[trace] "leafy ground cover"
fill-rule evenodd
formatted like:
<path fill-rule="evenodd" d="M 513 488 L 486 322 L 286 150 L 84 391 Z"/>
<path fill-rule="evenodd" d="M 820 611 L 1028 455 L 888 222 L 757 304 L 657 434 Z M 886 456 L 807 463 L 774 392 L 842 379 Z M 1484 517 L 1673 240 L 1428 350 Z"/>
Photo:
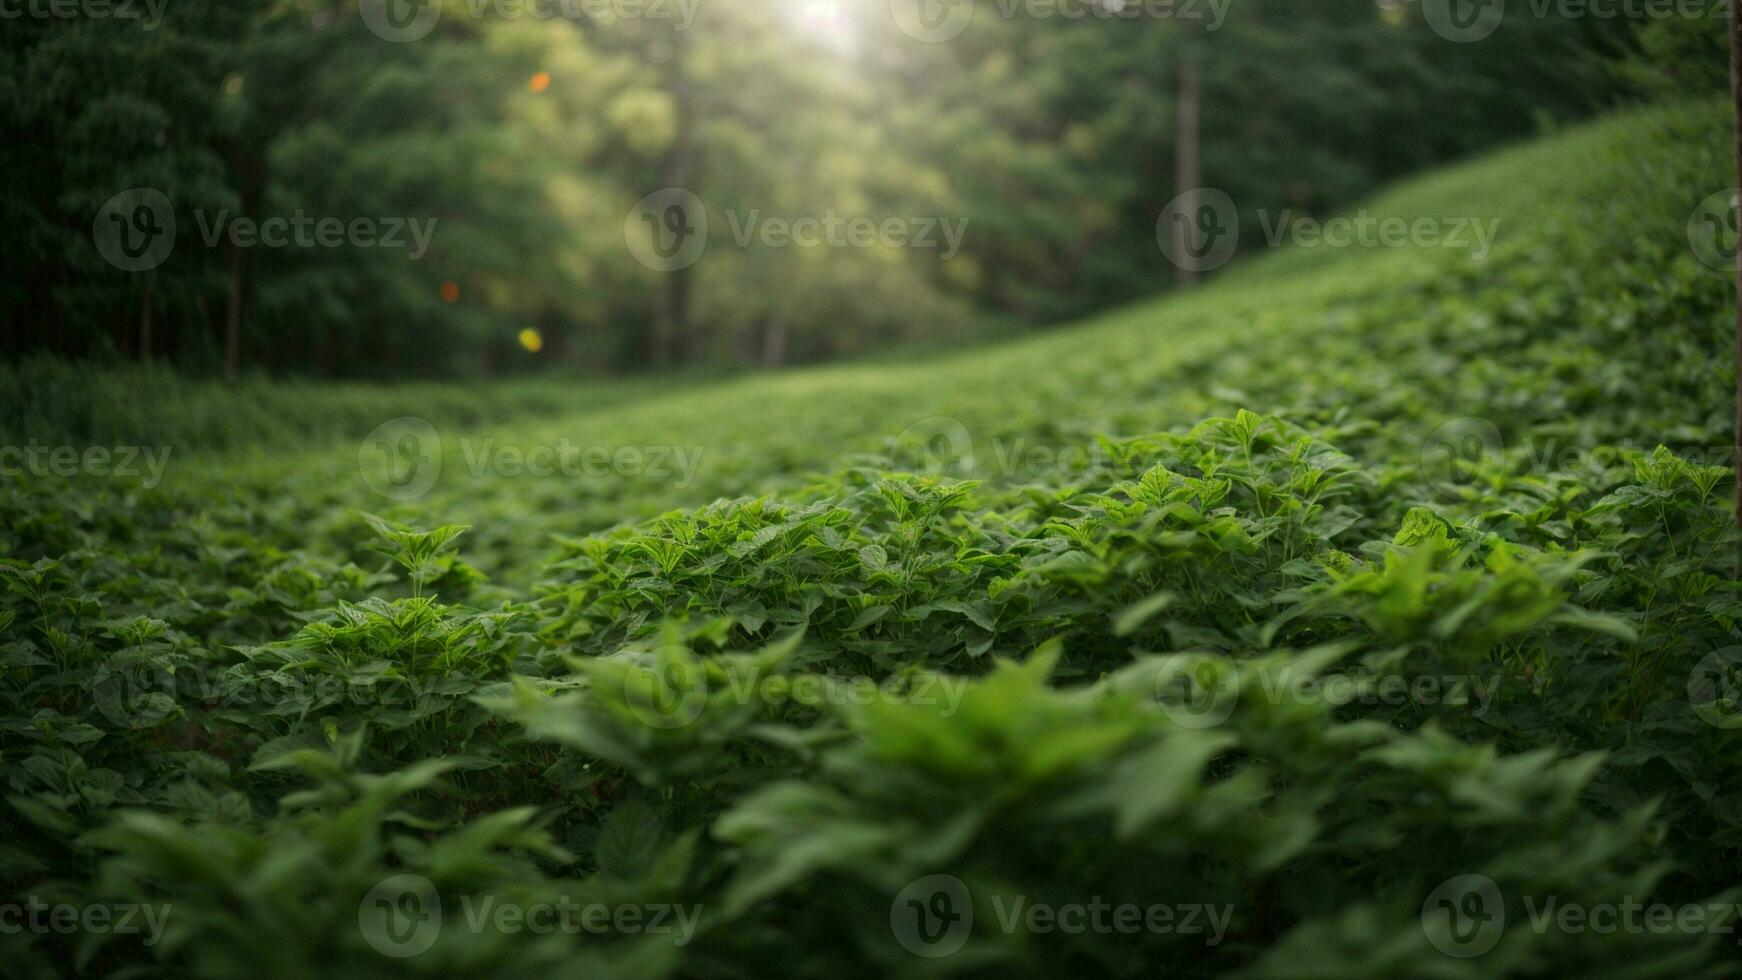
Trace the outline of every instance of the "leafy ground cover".
<path fill-rule="evenodd" d="M 1734 973 L 1742 846 L 1742 657 L 1729 498 L 1731 287 L 1689 247 L 1689 213 L 1725 182 L 1723 111 L 1703 104 L 1615 118 L 1411 183 L 1365 206 L 1371 216 L 1498 221 L 1494 248 L 1298 247 L 1238 265 L 1204 289 L 1052 334 L 930 358 L 738 378 L 563 389 L 552 381 L 487 390 L 182 391 L 156 432 L 125 427 L 120 376 L 86 377 L 92 398 L 36 397 L 4 422 L 9 446 L 116 438 L 172 451 L 158 481 L 13 472 L 0 485 L 0 761 L 8 806 L 0 878 L 36 906 L 139 908 L 138 928 L 0 929 L 10 968 L 180 975 L 790 975 L 1695 976 Z"/>

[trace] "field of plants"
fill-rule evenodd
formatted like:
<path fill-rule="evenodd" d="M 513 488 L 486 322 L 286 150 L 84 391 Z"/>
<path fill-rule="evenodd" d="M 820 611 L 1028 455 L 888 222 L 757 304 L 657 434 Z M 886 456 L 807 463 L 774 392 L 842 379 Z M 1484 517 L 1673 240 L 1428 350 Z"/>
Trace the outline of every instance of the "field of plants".
<path fill-rule="evenodd" d="M 1499 222 L 1490 254 L 1452 247 L 1298 246 L 1240 262 L 1201 288 L 1044 335 L 928 355 L 743 377 L 383 387 L 279 384 L 234 390 L 143 370 L 6 367 L 0 444 L 30 448 L 0 476 L 0 886 L 45 926 L 0 920 L 0 960 L 10 976 L 795 976 L 1696 977 L 1734 974 L 1742 963 L 1742 646 L 1731 497 L 1734 283 L 1690 245 L 1690 214 L 1729 182 L 1725 109 L 1702 102 L 1612 118 L 1416 180 L 1362 206 L 1368 216 Z M 46 447 L 81 447 L 76 467 Z"/>

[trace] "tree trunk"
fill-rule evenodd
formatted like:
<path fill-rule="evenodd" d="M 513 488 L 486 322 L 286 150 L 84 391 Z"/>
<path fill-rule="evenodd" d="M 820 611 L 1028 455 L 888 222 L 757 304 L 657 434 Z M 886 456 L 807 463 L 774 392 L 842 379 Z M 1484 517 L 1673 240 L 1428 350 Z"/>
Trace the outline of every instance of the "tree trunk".
<path fill-rule="evenodd" d="M 695 191 L 696 161 L 694 91 L 687 73 L 688 39 L 687 31 L 673 29 L 668 84 L 676 108 L 676 132 L 673 145 L 667 156 L 663 175 L 664 187 Z M 658 305 L 652 348 L 654 363 L 660 367 L 693 355 L 698 345 L 691 322 L 692 276 L 690 268 L 680 268 L 666 273 Z"/>
<path fill-rule="evenodd" d="M 787 328 L 784 316 L 777 314 L 767 323 L 763 337 L 762 362 L 765 367 L 780 367 L 785 363 L 787 346 Z"/>
<path fill-rule="evenodd" d="M 243 291 L 244 256 L 241 249 L 232 244 L 230 259 L 230 283 L 225 315 L 225 368 L 227 376 L 234 378 L 239 372 L 241 365 L 241 326 Z"/>
<path fill-rule="evenodd" d="M 1742 579 L 1742 247 L 1738 247 L 1737 285 L 1738 295 L 1737 318 L 1737 416 L 1733 452 L 1736 471 L 1735 515 L 1738 531 L 1738 577 Z M 1732 2 L 1730 23 L 1731 67 L 1731 83 L 1734 108 L 1735 172 L 1737 188 L 1742 188 L 1742 12 Z"/>
<path fill-rule="evenodd" d="M 1179 78 L 1178 109 L 1176 116 L 1175 189 L 1179 218 L 1174 221 L 1174 254 L 1183 258 L 1196 253 L 1191 239 L 1198 213 L 1201 178 L 1199 158 L 1200 103 L 1199 77 L 1189 49 L 1183 49 Z M 1176 283 L 1183 287 L 1192 286 L 1197 280 L 1197 271 L 1190 260 L 1176 263 Z"/>
<path fill-rule="evenodd" d="M 153 311 L 151 286 L 148 281 L 145 288 L 140 324 L 139 343 L 139 357 L 142 362 L 150 361 L 152 355 Z"/>

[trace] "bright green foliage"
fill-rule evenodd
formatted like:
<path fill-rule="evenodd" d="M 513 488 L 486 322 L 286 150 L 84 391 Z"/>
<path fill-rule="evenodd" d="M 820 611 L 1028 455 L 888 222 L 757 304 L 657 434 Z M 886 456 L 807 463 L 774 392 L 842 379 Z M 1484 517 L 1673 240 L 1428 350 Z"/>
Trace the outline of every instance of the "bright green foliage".
<path fill-rule="evenodd" d="M 307 429 L 268 389 L 231 420 L 216 393 L 192 391 L 158 437 L 177 451 L 161 485 L 23 475 L 0 482 L 0 772 L 6 785 L 0 878 L 11 895 L 170 906 L 160 943 L 126 935 L 0 935 L 9 969 L 192 975 L 795 976 L 1055 975 L 1312 977 L 1701 976 L 1734 973 L 1733 934 L 1535 927 L 1539 905 L 1736 903 L 1742 848 L 1742 724 L 1735 713 L 1739 602 L 1729 499 L 1731 283 L 1688 252 L 1687 215 L 1726 180 L 1722 110 L 1697 104 L 1616 119 L 1417 182 L 1368 205 L 1374 214 L 1500 217 L 1501 233 L 1485 261 L 1445 249 L 1289 249 L 1194 292 L 1054 334 L 905 365 L 872 363 L 664 390 L 614 388 L 547 410 L 545 385 L 486 390 L 428 404 L 444 471 L 427 496 L 388 500 L 365 485 L 358 444 L 379 421 L 419 413 L 426 391 L 313 393 Z M 543 477 L 475 461 L 484 446 L 551 447 L 564 438 L 589 446 L 700 450 L 696 466 Z M 1087 902 L 1216 906 L 1215 934 L 1037 931 L 1034 908 Z M 562 933 L 504 929 L 489 909 L 557 902 L 681 906 L 689 930 Z M 940 874 L 959 880 L 974 919 L 954 956 L 916 957 L 892 921 L 910 884 Z M 1507 927 L 1482 956 L 1447 956 L 1447 917 L 1423 914 L 1441 883 L 1471 874 L 1493 882 Z M 381 885 L 408 879 L 441 897 L 438 934 L 414 957 L 383 953 Z M 124 432 L 96 413 L 37 438 Z M 16 445 L 48 416 L 34 408 L 6 424 Z M 226 451 L 264 432 L 278 455 Z"/>

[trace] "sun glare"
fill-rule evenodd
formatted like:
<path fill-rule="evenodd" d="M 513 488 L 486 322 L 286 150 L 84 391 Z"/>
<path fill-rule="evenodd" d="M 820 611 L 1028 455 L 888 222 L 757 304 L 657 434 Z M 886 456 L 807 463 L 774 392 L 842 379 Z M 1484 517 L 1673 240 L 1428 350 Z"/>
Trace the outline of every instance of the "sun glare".
<path fill-rule="evenodd" d="M 841 0 L 807 0 L 799 6 L 797 22 L 809 34 L 842 51 L 852 51 L 856 46 L 857 34 L 853 20 Z"/>

